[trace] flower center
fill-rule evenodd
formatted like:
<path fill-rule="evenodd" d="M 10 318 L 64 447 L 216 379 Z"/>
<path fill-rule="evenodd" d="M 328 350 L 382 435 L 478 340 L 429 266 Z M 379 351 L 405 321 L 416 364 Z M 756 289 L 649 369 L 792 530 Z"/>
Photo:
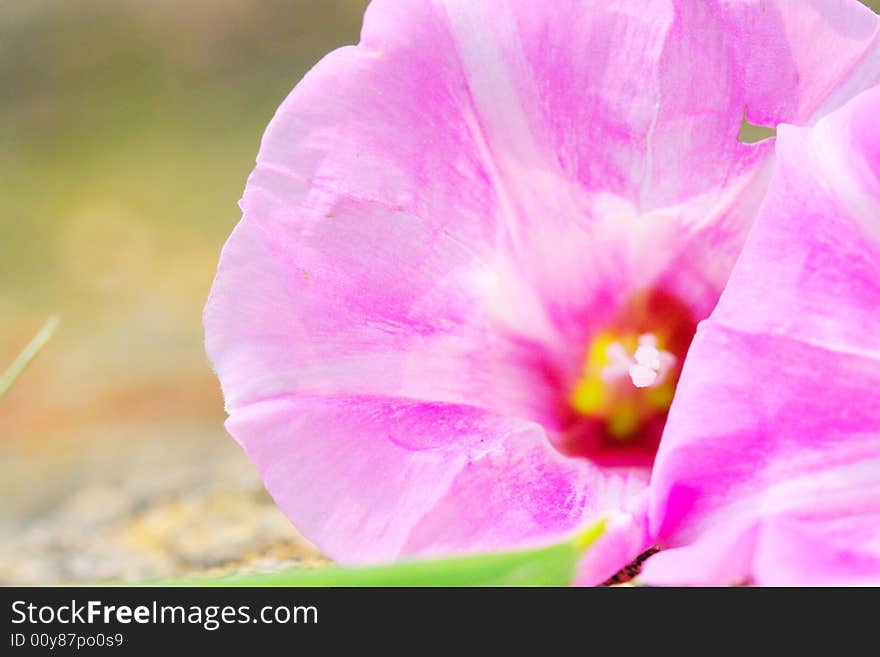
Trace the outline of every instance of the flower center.
<path fill-rule="evenodd" d="M 567 454 L 579 454 L 595 460 L 623 463 L 652 461 L 675 390 L 682 363 L 694 333 L 696 323 L 687 307 L 674 296 L 658 291 L 650 291 L 635 295 L 613 320 L 590 337 L 582 364 L 567 389 L 565 402 L 569 409 L 569 417 L 560 447 Z"/>
<path fill-rule="evenodd" d="M 615 440 L 628 441 L 634 437 L 650 417 L 666 411 L 671 403 L 675 385 L 674 376 L 670 376 L 679 359 L 664 348 L 660 338 L 653 333 L 636 334 L 632 333 L 621 334 L 613 331 L 604 331 L 594 338 L 590 344 L 582 375 L 571 394 L 571 405 L 579 414 L 604 420 L 608 436 Z"/>

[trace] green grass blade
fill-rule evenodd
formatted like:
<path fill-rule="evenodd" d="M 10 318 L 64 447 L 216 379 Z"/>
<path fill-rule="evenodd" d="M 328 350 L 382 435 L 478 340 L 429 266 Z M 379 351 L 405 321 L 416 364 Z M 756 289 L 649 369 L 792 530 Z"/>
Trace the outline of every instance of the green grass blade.
<path fill-rule="evenodd" d="M 539 549 L 483 554 L 446 559 L 404 562 L 370 567 L 348 568 L 333 566 L 309 569 L 291 569 L 274 573 L 237 575 L 153 583 L 152 585 L 175 586 L 221 586 L 296 587 L 381 587 L 396 586 L 419 587 L 504 586 L 566 586 L 571 584 L 575 576 L 579 558 L 605 532 L 605 520 L 602 519 L 566 541 Z"/>
<path fill-rule="evenodd" d="M 53 335 L 59 323 L 59 318 L 51 315 L 34 337 L 2 375 L 0 375 L 0 399 L 2 399 L 15 381 L 42 349 Z"/>

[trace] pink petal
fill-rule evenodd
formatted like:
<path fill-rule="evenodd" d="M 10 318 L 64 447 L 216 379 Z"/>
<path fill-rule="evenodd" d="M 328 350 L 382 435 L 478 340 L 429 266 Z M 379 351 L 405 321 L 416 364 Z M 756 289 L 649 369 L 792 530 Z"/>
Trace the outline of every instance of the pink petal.
<path fill-rule="evenodd" d="M 782 126 L 777 147 L 779 164 L 765 204 L 716 311 L 701 326 L 688 355 L 652 475 L 651 529 L 666 546 L 684 546 L 679 557 L 672 551 L 644 571 L 646 581 L 686 583 L 696 577 L 688 564 L 743 559 L 742 544 L 748 544 L 748 579 L 760 584 L 876 582 L 880 552 L 880 242 L 875 236 L 880 220 L 880 151 L 876 147 L 876 117 L 880 115 L 880 87 L 864 93 L 811 129 Z M 711 538 L 714 532 L 740 534 L 740 540 Z"/>
<path fill-rule="evenodd" d="M 752 524 L 731 523 L 719 526 L 700 535 L 698 539 L 683 547 L 662 550 L 648 559 L 643 565 L 637 581 L 657 586 L 736 586 L 750 582 L 755 543 L 756 527 Z"/>
<path fill-rule="evenodd" d="M 337 555 L 345 562 L 381 561 L 398 557 L 496 549 L 516 544 L 540 544 L 562 536 L 597 517 L 599 509 L 623 506 L 632 490 L 645 484 L 638 477 L 604 475 L 585 461 L 566 459 L 550 447 L 541 428 L 533 423 L 490 415 L 476 408 L 374 397 L 320 398 L 282 397 L 251 404 L 233 414 L 227 426 L 260 469 L 270 493 L 298 528 L 328 554 Z"/>
<path fill-rule="evenodd" d="M 625 566 L 631 563 L 651 546 L 649 539 L 647 512 L 647 494 L 628 499 L 626 505 L 621 503 L 620 510 L 608 515 L 605 532 L 599 541 L 590 548 L 580 560 L 574 586 L 594 586 L 601 585 Z"/>
<path fill-rule="evenodd" d="M 743 107 L 762 108 L 764 121 L 809 114 L 845 77 L 831 79 L 802 66 L 787 50 L 759 48 L 766 42 L 800 44 L 803 31 L 811 35 L 812 53 L 834 53 L 834 61 L 874 60 L 864 51 L 877 29 L 857 2 L 839 3 L 841 19 L 831 22 L 798 4 L 767 12 L 765 3 L 739 3 L 737 11 L 704 12 L 702 3 L 614 3 L 538 3 L 433 3 L 376 1 L 367 14 L 361 46 L 334 51 L 307 75 L 281 107 L 268 130 L 242 203 L 246 224 L 227 247 L 206 319 L 209 351 L 232 404 L 291 389 L 294 370 L 297 390 L 393 394 L 480 405 L 545 421 L 550 413 L 541 371 L 579 367 L 586 335 L 610 317 L 629 291 L 658 282 L 688 301 L 700 317 L 713 307 L 762 190 L 760 161 L 769 145 L 747 146 L 735 141 Z M 265 296 L 286 321 L 261 320 L 237 305 L 262 305 Z M 781 93 L 754 98 L 753 68 L 775 77 L 764 85 Z M 860 26 L 839 34 L 837 24 Z M 642 169 L 652 161 L 658 176 Z"/>

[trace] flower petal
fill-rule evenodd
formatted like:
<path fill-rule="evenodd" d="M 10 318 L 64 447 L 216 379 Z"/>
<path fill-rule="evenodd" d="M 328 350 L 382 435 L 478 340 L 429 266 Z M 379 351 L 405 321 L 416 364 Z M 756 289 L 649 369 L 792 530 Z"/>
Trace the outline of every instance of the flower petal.
<path fill-rule="evenodd" d="M 604 583 L 624 567 L 632 562 L 650 547 L 648 529 L 647 506 L 647 494 L 627 498 L 627 505 L 621 504 L 619 511 L 611 514 L 607 521 L 605 532 L 596 544 L 591 547 L 579 561 L 578 575 L 573 583 L 577 586 L 596 586 Z"/>
<path fill-rule="evenodd" d="M 635 483 L 623 476 L 607 477 L 584 461 L 565 459 L 550 447 L 541 428 L 533 423 L 495 416 L 471 407 L 372 397 L 281 397 L 248 405 L 231 416 L 227 426 L 260 469 L 268 490 L 297 527 L 323 550 L 345 562 L 372 562 L 405 556 L 445 554 L 549 542 L 598 517 L 598 509 L 622 507 Z"/>
<path fill-rule="evenodd" d="M 880 161 L 875 117 L 880 116 L 880 87 L 866 92 L 810 129 L 782 126 L 777 147 L 779 163 L 764 206 L 716 310 L 700 327 L 688 355 L 651 478 L 651 529 L 667 547 L 686 545 L 679 557 L 670 552 L 645 569 L 644 580 L 685 583 L 703 575 L 688 572 L 690 561 L 719 563 L 729 558 L 739 565 L 747 542 L 748 579 L 760 584 L 876 582 L 880 545 L 880 281 L 880 242 L 875 237 L 880 220 Z M 728 538 L 711 538 L 716 531 Z"/>
<path fill-rule="evenodd" d="M 478 403 L 539 419 L 547 408 L 527 408 L 545 382 L 534 380 L 535 367 L 517 367 L 521 353 L 574 343 L 539 359 L 578 366 L 585 336 L 623 301 L 621 291 L 657 284 L 668 287 L 704 315 L 713 307 L 760 196 L 767 145 L 746 146 L 735 139 L 744 106 L 765 121 L 808 117 L 856 69 L 860 81 L 873 70 L 877 24 L 857 2 L 728 4 L 709 12 L 702 2 L 535 3 L 394 2 L 374 2 L 366 16 L 361 45 L 334 51 L 309 73 L 279 109 L 266 134 L 241 206 L 252 231 L 238 230 L 226 252 L 207 316 L 208 349 L 232 406 L 264 394 L 338 385 L 347 392 L 423 396 L 415 374 L 389 387 L 389 376 L 361 377 L 364 361 L 397 373 L 403 352 L 419 363 L 418 377 L 432 380 L 433 397 L 454 403 Z M 282 279 L 273 297 L 288 320 L 265 325 L 225 300 L 258 294 L 262 276 Z M 467 360 L 482 379 L 453 375 L 447 363 Z M 504 379 L 527 384 L 498 394 L 497 385 Z M 806 65 L 825 55 L 837 64 L 832 68 Z M 808 35 L 810 50 L 797 50 Z"/>
<path fill-rule="evenodd" d="M 755 546 L 756 526 L 747 523 L 742 525 L 733 523 L 720 526 L 699 536 L 697 540 L 682 547 L 663 550 L 649 558 L 643 565 L 637 581 L 657 586 L 715 586 L 724 585 L 735 586 L 749 583 Z"/>

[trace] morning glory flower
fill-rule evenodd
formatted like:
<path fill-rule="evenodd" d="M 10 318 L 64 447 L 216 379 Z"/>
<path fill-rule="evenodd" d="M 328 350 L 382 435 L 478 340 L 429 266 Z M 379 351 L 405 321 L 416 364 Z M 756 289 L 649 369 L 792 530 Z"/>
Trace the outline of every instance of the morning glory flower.
<path fill-rule="evenodd" d="M 712 311 L 766 187 L 773 157 L 771 141 L 748 145 L 737 140 L 743 118 L 756 125 L 807 124 L 880 78 L 877 18 L 856 0 L 683 1 L 384 0 L 369 6 L 359 45 L 331 52 L 297 85 L 270 123 L 241 203 L 243 217 L 225 246 L 205 315 L 207 349 L 224 388 L 229 430 L 256 464 L 269 491 L 297 528 L 335 560 L 351 563 L 517 547 L 549 541 L 610 513 L 610 531 L 583 563 L 582 583 L 598 583 L 649 547 L 646 492 L 650 470 L 695 326 Z"/>
<path fill-rule="evenodd" d="M 876 87 L 820 121 L 812 129 L 780 126 L 776 150 L 779 161 L 765 203 L 715 312 L 701 324 L 687 360 L 653 474 L 651 520 L 663 545 L 671 547 L 648 560 L 643 576 L 647 582 L 679 584 L 842 585 L 880 585 L 880 123 L 880 87 Z"/>

